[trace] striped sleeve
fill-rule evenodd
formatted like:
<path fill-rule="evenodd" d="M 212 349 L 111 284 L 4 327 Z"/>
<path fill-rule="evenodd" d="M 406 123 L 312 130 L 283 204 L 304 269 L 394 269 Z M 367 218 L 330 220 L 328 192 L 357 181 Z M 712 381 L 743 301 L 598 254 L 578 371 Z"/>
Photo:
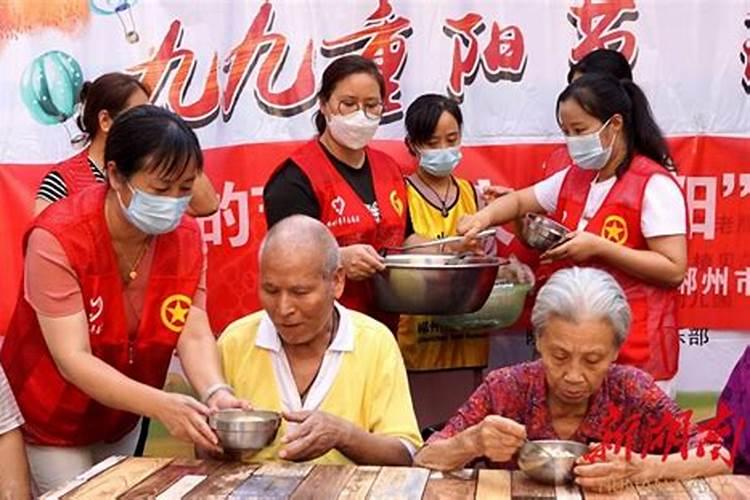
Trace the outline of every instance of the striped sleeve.
<path fill-rule="evenodd" d="M 21 426 L 24 422 L 9 385 L 2 367 L 0 367 L 0 434 L 3 434 Z"/>
<path fill-rule="evenodd" d="M 64 180 L 58 172 L 52 171 L 47 174 L 43 179 L 36 194 L 36 198 L 51 203 L 58 201 L 68 196 L 68 191 Z"/>

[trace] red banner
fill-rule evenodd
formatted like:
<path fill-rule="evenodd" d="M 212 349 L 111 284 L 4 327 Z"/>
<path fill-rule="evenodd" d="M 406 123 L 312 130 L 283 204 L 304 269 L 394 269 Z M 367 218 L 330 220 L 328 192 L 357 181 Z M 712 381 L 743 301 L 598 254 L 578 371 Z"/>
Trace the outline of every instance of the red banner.
<path fill-rule="evenodd" d="M 750 140 L 714 137 L 672 138 L 671 144 L 688 200 L 690 219 L 690 243 L 689 270 L 682 288 L 680 326 L 700 328 L 747 329 L 747 320 L 743 314 L 750 306 L 750 213 L 746 208 L 750 200 Z M 221 207 L 215 215 L 200 220 L 209 257 L 208 294 L 209 316 L 215 331 L 220 332 L 230 321 L 259 308 L 256 287 L 258 246 L 265 232 L 262 198 L 262 188 L 272 170 L 298 146 L 298 141 L 247 145 L 206 150 L 206 169 L 221 197 Z M 0 212 L 7 215 L 0 218 L 0 231 L 5 242 L 0 247 L 0 259 L 4 264 L 0 282 L 0 332 L 4 332 L 19 289 L 21 270 L 21 242 L 23 233 L 31 219 L 33 195 L 40 179 L 49 166 L 0 165 Z M 531 184 L 542 176 L 541 164 L 557 144 L 519 145 L 466 147 L 458 174 L 476 181 L 480 179 L 517 188 Z M 400 142 L 386 141 L 376 145 L 392 154 L 409 171 L 411 159 Z"/>

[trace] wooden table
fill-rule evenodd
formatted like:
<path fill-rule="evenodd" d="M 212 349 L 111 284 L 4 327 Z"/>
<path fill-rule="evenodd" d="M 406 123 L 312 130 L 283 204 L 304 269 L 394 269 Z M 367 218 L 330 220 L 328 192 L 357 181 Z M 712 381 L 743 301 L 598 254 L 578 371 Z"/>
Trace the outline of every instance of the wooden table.
<path fill-rule="evenodd" d="M 631 486 L 615 494 L 598 494 L 582 493 L 576 486 L 544 486 L 531 482 L 523 473 L 494 470 L 464 470 L 451 476 L 419 468 L 360 466 L 330 466 L 286 463 L 257 466 L 233 462 L 222 462 L 176 458 L 111 457 L 62 488 L 44 495 L 44 499 L 95 499 L 108 500 L 155 499 L 162 500 L 185 499 L 329 499 L 461 499 L 465 498 L 488 499 L 581 499 L 592 500 L 621 499 L 733 499 L 750 499 L 750 476 L 722 476 L 678 482 L 668 482 L 645 486 Z"/>

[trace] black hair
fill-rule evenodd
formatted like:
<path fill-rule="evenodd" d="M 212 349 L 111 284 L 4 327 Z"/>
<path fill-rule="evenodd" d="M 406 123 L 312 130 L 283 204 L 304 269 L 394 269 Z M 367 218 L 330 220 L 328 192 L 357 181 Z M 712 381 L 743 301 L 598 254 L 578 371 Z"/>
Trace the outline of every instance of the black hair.
<path fill-rule="evenodd" d="M 105 109 L 113 120 L 123 111 L 128 101 L 136 91 L 141 90 L 148 96 L 151 92 L 145 84 L 132 75 L 114 72 L 102 75 L 92 82 L 85 81 L 80 92 L 80 100 L 83 105 L 83 109 L 76 121 L 79 129 L 93 139 L 99 131 L 99 113 Z"/>
<path fill-rule="evenodd" d="M 556 114 L 559 121 L 559 109 L 562 102 L 572 99 L 588 114 L 595 117 L 603 123 L 610 119 L 615 114 L 620 114 L 623 119 L 623 131 L 626 141 L 626 157 L 617 168 L 616 173 L 618 177 L 625 173 L 633 157 L 638 152 L 670 170 L 674 170 L 665 139 L 654 119 L 646 96 L 636 84 L 629 80 L 618 80 L 613 77 L 599 74 L 587 74 L 569 84 L 557 99 Z"/>
<path fill-rule="evenodd" d="M 454 117 L 461 131 L 463 124 L 463 118 L 459 105 L 455 100 L 445 96 L 437 94 L 426 94 L 419 97 L 411 103 L 406 112 L 405 119 L 405 126 L 407 134 L 407 145 L 413 154 L 412 146 L 424 144 L 428 142 L 434 133 L 436 127 L 443 112 L 447 112 Z"/>
<path fill-rule="evenodd" d="M 317 95 L 318 101 L 327 102 L 330 98 L 338 83 L 351 75 L 361 73 L 367 74 L 373 77 L 378 84 L 380 92 L 381 99 L 385 99 L 386 90 L 384 78 L 377 65 L 371 60 L 358 55 L 347 55 L 333 61 L 323 72 L 321 87 Z M 315 125 L 320 135 L 326 130 L 326 120 L 322 113 L 318 109 L 314 115 Z"/>
<path fill-rule="evenodd" d="M 579 73 L 583 74 L 598 73 L 614 77 L 619 80 L 633 80 L 632 70 L 630 64 L 623 54 L 618 51 L 609 49 L 599 49 L 591 52 L 585 56 L 577 63 L 571 66 L 567 76 L 568 83 L 572 82 L 575 74 Z"/>
<path fill-rule="evenodd" d="M 171 181 L 180 178 L 193 160 L 197 165 L 198 171 L 202 171 L 203 158 L 199 142 L 194 132 L 183 119 L 176 114 L 164 108 L 152 105 L 140 105 L 125 111 L 116 118 L 107 136 L 104 155 L 105 163 L 114 162 L 118 173 L 127 179 L 144 169 L 151 172 L 157 172 L 160 178 Z"/>

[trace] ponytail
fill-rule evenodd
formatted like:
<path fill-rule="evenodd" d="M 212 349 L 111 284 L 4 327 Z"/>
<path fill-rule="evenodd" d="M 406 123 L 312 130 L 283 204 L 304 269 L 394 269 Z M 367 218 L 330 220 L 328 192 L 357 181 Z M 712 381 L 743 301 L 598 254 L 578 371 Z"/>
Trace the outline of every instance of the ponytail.
<path fill-rule="evenodd" d="M 653 117 L 650 105 L 645 95 L 639 86 L 630 80 L 622 80 L 621 84 L 631 101 L 632 115 L 632 126 L 629 134 L 635 151 L 651 159 L 671 171 L 675 171 L 675 165 L 670 156 L 668 146 L 661 130 Z"/>

